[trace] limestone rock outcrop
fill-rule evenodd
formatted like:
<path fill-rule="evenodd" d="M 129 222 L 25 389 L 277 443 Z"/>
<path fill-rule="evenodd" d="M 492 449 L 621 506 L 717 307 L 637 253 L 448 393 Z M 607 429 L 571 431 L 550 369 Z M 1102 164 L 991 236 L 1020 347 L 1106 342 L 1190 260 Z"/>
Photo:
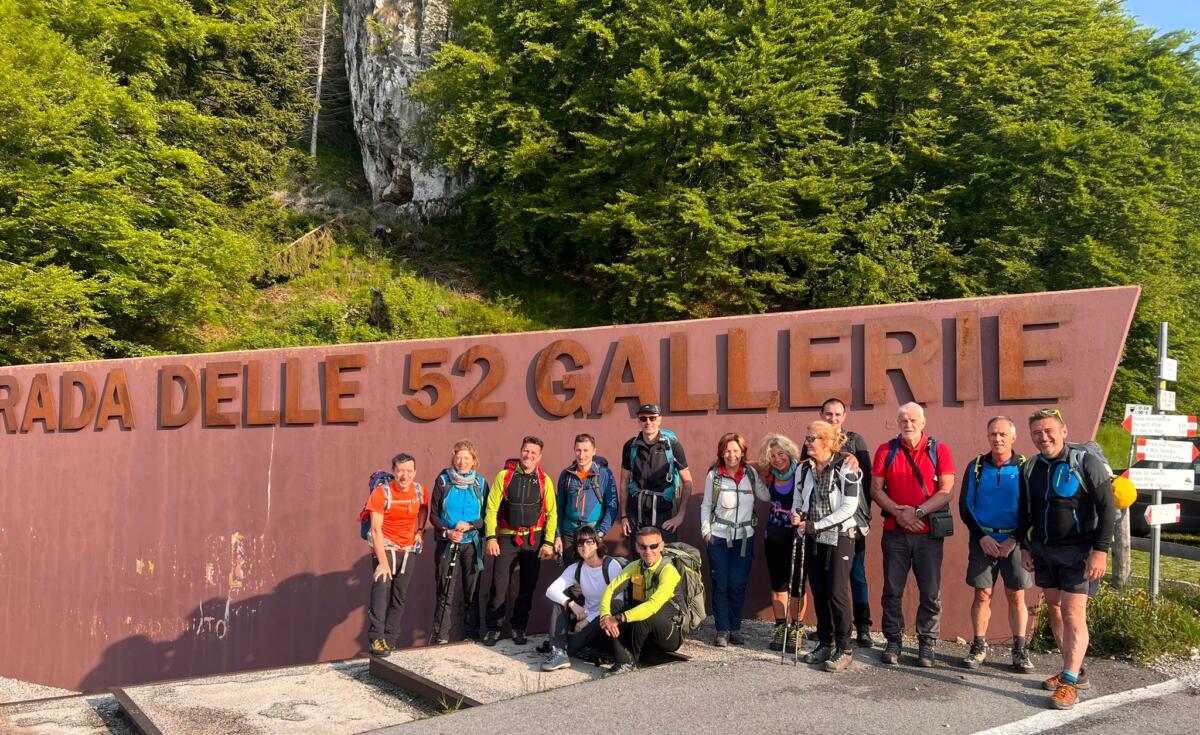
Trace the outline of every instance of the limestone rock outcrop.
<path fill-rule="evenodd" d="M 344 7 L 343 31 L 354 124 L 376 212 L 381 215 L 422 221 L 445 212 L 466 184 L 465 178 L 438 166 L 428 165 L 416 129 L 423 107 L 408 94 L 415 77 L 430 65 L 433 51 L 450 36 L 447 0 L 347 0 Z"/>

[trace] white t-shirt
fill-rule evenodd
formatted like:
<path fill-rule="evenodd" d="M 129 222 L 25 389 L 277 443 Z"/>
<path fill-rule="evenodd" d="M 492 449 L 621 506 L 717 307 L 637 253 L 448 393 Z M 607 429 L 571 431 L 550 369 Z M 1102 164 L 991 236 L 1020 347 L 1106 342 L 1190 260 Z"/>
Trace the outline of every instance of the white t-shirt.
<path fill-rule="evenodd" d="M 603 570 L 600 566 L 592 567 L 581 561 L 568 564 L 562 573 L 546 590 L 545 596 L 559 606 L 567 603 L 566 589 L 575 584 L 576 565 L 583 564 L 580 576 L 580 584 L 585 600 L 585 608 L 588 621 L 595 619 L 598 615 L 602 595 L 607 586 L 604 580 Z M 611 557 L 608 562 L 609 580 L 615 580 L 622 570 L 620 563 Z M 623 599 L 623 592 L 617 591 L 613 599 Z"/>

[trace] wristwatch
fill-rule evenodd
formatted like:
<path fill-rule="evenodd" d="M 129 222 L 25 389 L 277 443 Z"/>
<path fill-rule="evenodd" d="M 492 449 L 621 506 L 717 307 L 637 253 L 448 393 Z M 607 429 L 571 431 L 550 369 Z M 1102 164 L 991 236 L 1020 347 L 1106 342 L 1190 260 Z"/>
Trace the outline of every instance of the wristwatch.
<path fill-rule="evenodd" d="M 926 514 L 923 508 L 917 507 L 914 512 L 915 516 L 919 519 L 925 517 Z"/>

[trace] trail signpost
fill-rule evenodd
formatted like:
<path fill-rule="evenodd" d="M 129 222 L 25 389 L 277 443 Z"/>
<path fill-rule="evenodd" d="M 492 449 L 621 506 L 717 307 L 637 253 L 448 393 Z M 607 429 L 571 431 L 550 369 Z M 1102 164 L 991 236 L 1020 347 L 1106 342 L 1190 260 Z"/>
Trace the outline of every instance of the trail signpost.
<path fill-rule="evenodd" d="M 1149 525 L 1156 527 L 1165 524 L 1176 523 L 1180 521 L 1181 515 L 1181 503 L 1173 503 L 1171 504 L 1163 504 L 1148 506 L 1145 512 L 1145 517 Z"/>

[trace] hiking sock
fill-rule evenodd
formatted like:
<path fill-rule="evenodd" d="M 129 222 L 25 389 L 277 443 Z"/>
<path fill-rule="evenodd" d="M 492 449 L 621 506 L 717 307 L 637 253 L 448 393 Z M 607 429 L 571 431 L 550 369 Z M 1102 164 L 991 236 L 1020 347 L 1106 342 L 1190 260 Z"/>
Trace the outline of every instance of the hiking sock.
<path fill-rule="evenodd" d="M 1014 636 L 1012 646 L 1013 652 L 1019 652 L 1024 650 L 1026 646 L 1026 641 L 1025 637 L 1021 636 Z"/>
<path fill-rule="evenodd" d="M 1072 685 L 1077 685 L 1078 681 L 1078 672 L 1072 672 L 1064 670 L 1061 675 L 1060 682 Z"/>

